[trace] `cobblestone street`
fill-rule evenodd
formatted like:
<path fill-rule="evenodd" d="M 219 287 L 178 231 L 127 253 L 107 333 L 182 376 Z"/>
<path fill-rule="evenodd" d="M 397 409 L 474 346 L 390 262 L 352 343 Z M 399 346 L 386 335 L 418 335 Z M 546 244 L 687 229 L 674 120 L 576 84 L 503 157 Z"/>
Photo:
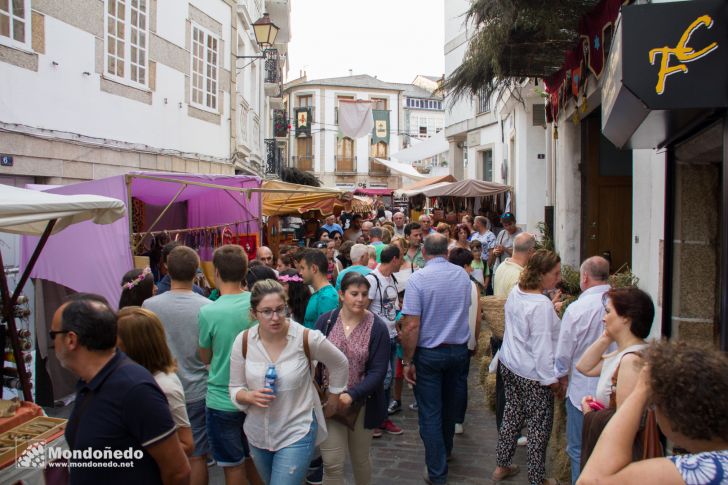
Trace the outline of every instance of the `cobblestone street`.
<path fill-rule="evenodd" d="M 486 409 L 483 392 L 478 382 L 478 363 L 473 359 L 469 380 L 469 401 L 464 434 L 455 436 L 455 443 L 452 460 L 449 464 L 448 484 L 488 484 L 492 482 L 490 477 L 495 465 L 495 451 L 497 440 L 497 433 L 494 413 Z M 372 448 L 373 470 L 372 484 L 412 485 L 423 483 L 424 449 L 418 430 L 417 412 L 410 410 L 408 406 L 412 401 L 412 391 L 405 389 L 403 407 L 403 411 L 393 416 L 394 422 L 405 430 L 404 434 L 397 436 L 384 434 L 382 438 L 374 440 Z M 514 460 L 521 468 L 521 473 L 512 479 L 504 482 L 508 484 L 527 484 L 526 461 L 526 451 L 524 447 L 518 447 Z"/>

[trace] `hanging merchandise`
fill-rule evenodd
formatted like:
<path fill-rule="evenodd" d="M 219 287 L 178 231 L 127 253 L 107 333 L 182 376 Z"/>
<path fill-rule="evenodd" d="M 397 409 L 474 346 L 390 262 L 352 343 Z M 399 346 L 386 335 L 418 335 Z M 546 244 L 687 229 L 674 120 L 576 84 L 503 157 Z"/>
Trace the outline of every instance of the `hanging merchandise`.
<path fill-rule="evenodd" d="M 304 108 L 295 108 L 294 112 L 295 114 L 295 132 L 296 136 L 311 136 L 311 107 L 306 107 Z"/>
<path fill-rule="evenodd" d="M 353 139 L 357 139 L 368 135 L 374 127 L 374 123 L 372 106 L 372 102 L 367 100 L 360 100 L 356 101 L 350 100 L 339 100 L 338 116 L 339 130 L 342 135 Z"/>
<path fill-rule="evenodd" d="M 390 114 L 389 110 L 374 110 L 372 111 L 374 126 L 372 133 L 371 144 L 375 145 L 380 142 L 383 142 L 389 145 L 390 125 Z"/>

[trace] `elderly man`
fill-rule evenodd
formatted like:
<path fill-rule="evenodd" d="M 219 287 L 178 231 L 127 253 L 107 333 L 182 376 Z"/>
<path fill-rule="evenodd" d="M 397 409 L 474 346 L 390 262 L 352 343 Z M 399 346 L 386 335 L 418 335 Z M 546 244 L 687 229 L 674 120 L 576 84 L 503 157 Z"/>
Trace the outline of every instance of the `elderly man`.
<path fill-rule="evenodd" d="M 371 221 L 364 221 L 361 226 L 361 230 L 362 236 L 367 244 L 369 243 L 370 239 L 370 232 L 374 225 Z"/>
<path fill-rule="evenodd" d="M 513 254 L 513 244 L 515 237 L 523 230 L 516 225 L 516 219 L 514 214 L 508 212 L 501 215 L 501 220 L 504 230 L 500 232 L 496 238 L 495 245 L 489 256 L 489 263 L 495 272 L 502 262 Z"/>
<path fill-rule="evenodd" d="M 336 290 L 338 291 L 341 286 L 341 282 L 346 274 L 353 271 L 361 274 L 365 276 L 371 272 L 371 269 L 367 267 L 369 260 L 369 251 L 367 245 L 361 244 L 355 244 L 350 251 L 350 257 L 352 261 L 352 265 L 338 273 L 336 284 Z"/>
<path fill-rule="evenodd" d="M 421 226 L 422 232 L 423 237 L 436 233 L 435 229 L 432 226 L 432 219 L 430 215 L 426 214 L 421 214 L 418 220 Z"/>
<path fill-rule="evenodd" d="M 61 365 L 79 377 L 75 403 L 66 430 L 65 438 L 71 450 L 83 452 L 84 458 L 71 458 L 75 466 L 69 467 L 70 483 L 139 484 L 190 483 L 190 467 L 178 438 L 167 400 L 151 374 L 116 348 L 117 317 L 101 297 L 96 295 L 76 294 L 74 298 L 57 309 L 51 323 L 50 339 Z M 86 457 L 86 450 L 102 452 L 107 449 L 114 453 L 134 449 L 132 466 L 115 468 L 113 473 L 98 464 L 109 460 Z"/>
<path fill-rule="evenodd" d="M 448 465 L 447 460 L 452 451 L 456 419 L 466 397 L 461 390 L 467 388 L 469 353 L 467 345 L 470 335 L 468 316 L 471 294 L 471 284 L 467 273 L 460 267 L 448 262 L 446 258 L 449 240 L 441 234 L 433 234 L 425 239 L 423 251 L 426 261 L 425 267 L 415 273 L 409 278 L 402 311 L 404 317 L 402 342 L 404 349 L 403 364 L 405 368 L 405 379 L 415 386 L 414 390 L 418 405 L 420 434 L 425 447 L 426 468 L 425 479 L 428 483 L 443 484 L 447 482 Z"/>
<path fill-rule="evenodd" d="M 333 232 L 339 232 L 342 236 L 344 231 L 340 225 L 336 223 L 336 219 L 334 215 L 328 215 L 325 220 L 325 224 L 321 226 L 320 230 L 328 232 L 331 237 L 333 237 Z"/>
<path fill-rule="evenodd" d="M 514 238 L 513 253 L 512 257 L 505 259 L 495 272 L 493 287 L 495 296 L 508 296 L 511 290 L 518 282 L 521 274 L 531 256 L 535 250 L 536 241 L 533 235 L 529 233 L 520 233 Z"/>
<path fill-rule="evenodd" d="M 595 394 L 599 377 L 588 377 L 580 373 L 576 368 L 576 364 L 588 347 L 604 333 L 602 321 L 604 314 L 603 296 L 610 288 L 608 283 L 609 273 L 609 262 L 598 255 L 583 261 L 580 270 L 580 287 L 582 292 L 578 299 L 567 307 L 561 322 L 560 332 L 555 355 L 555 371 L 564 389 L 568 385 L 568 398 L 565 403 L 567 414 L 567 452 L 571 461 L 572 484 L 575 484 L 580 474 L 581 442 L 583 422 L 583 415 L 580 408 L 582 397 Z"/>
<path fill-rule="evenodd" d="M 272 250 L 266 246 L 261 246 L 257 249 L 256 256 L 256 260 L 260 261 L 264 265 L 269 267 L 275 270 L 274 257 Z"/>
<path fill-rule="evenodd" d="M 405 215 L 399 211 L 392 215 L 392 220 L 395 226 L 395 236 L 405 236 L 404 230 L 405 226 Z"/>

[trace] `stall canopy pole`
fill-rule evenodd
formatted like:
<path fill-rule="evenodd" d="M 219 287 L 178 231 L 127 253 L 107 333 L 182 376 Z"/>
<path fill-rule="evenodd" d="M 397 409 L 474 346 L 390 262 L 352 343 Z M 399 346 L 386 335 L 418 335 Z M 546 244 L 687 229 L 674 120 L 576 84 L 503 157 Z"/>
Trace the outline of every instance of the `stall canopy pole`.
<path fill-rule="evenodd" d="M 142 243 L 149 233 L 153 230 L 169 209 L 175 202 L 182 192 L 187 188 L 187 184 L 183 184 L 172 199 L 163 210 L 151 225 L 147 231 L 143 235 L 137 244 L 133 248 L 133 252 L 136 252 L 137 249 Z"/>
<path fill-rule="evenodd" d="M 11 297 L 6 276 L 4 272 L 0 278 L 0 296 L 2 299 L 2 312 L 3 320 L 7 323 L 7 328 L 10 338 L 19 378 L 21 383 L 24 400 L 29 402 L 33 402 L 33 397 L 30 382 L 22 352 L 15 319 L 15 308 L 19 296 L 29 277 L 31 272 L 57 221 L 57 218 L 49 221 Z M 1 252 L 0 254 L 0 266 L 4 267 Z"/>

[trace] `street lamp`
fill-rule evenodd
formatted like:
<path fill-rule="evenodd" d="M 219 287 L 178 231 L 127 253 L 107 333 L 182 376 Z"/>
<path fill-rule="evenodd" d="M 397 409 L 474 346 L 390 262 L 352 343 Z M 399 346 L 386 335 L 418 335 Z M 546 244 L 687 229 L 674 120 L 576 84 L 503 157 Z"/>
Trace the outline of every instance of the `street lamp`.
<path fill-rule="evenodd" d="M 272 22 L 268 13 L 264 13 L 262 17 L 252 24 L 257 43 L 258 43 L 261 48 L 269 47 L 273 45 L 280 29 Z M 265 52 L 261 55 L 255 56 L 236 56 L 237 59 L 265 59 L 266 57 Z"/>

